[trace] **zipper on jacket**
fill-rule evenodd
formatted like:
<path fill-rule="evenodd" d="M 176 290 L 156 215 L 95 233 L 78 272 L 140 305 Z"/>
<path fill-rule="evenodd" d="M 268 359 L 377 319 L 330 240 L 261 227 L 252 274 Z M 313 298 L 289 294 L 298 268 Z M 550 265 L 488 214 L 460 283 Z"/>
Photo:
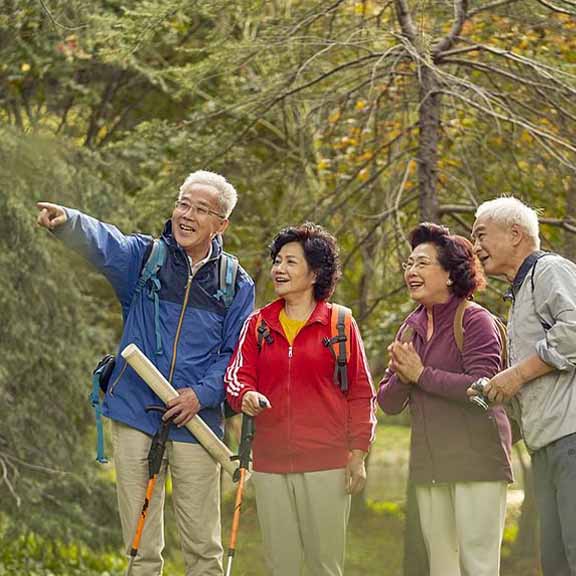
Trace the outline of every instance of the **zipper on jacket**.
<path fill-rule="evenodd" d="M 187 305 L 192 281 L 194 277 L 187 254 L 185 257 L 188 270 L 188 277 L 182 308 L 179 319 L 173 347 L 173 353 L 170 371 L 168 380 L 171 384 L 175 368 L 177 352 L 177 346 L 182 328 L 184 315 Z M 110 387 L 109 395 L 113 397 L 114 390 L 128 366 L 128 362 L 125 362 L 119 374 Z"/>
<path fill-rule="evenodd" d="M 292 410 L 291 395 L 292 363 L 292 359 L 294 355 L 294 346 L 290 344 L 283 330 L 275 330 L 275 332 L 279 334 L 288 344 L 288 380 L 286 397 L 287 401 L 288 419 L 287 417 L 288 431 L 287 445 L 290 445 L 292 438 L 292 429 L 291 422 Z M 294 473 L 294 465 L 292 455 L 288 453 L 288 457 L 290 472 Z M 308 325 L 308 323 L 297 333 L 296 338 L 300 335 L 301 331 Z"/>
<path fill-rule="evenodd" d="M 124 361 L 124 364 L 119 374 L 114 381 L 110 387 L 109 394 L 111 396 L 113 396 L 115 388 L 125 371 L 128 365 L 126 361 Z"/>
<path fill-rule="evenodd" d="M 420 405 L 421 412 L 423 431 L 426 445 L 430 459 L 432 476 L 430 481 L 433 485 L 437 483 L 436 476 L 436 464 L 429 435 L 425 411 L 425 402 Z M 430 349 L 431 344 L 433 340 L 434 332 L 429 341 L 427 338 L 427 327 L 426 331 L 426 335 L 424 338 L 424 345 L 421 356 L 421 359 L 423 363 L 425 362 Z M 434 315 L 434 308 L 432 314 L 432 321 L 435 330 L 436 327 L 436 323 Z"/>
<path fill-rule="evenodd" d="M 177 348 L 182 328 L 184 316 L 189 298 L 191 286 L 194 275 L 190 266 L 190 263 L 186 254 L 186 260 L 188 268 L 188 278 L 181 311 L 177 327 L 173 348 L 173 353 L 168 382 L 172 384 L 172 381 L 175 369 L 177 353 Z"/>
<path fill-rule="evenodd" d="M 290 446 L 292 439 L 292 427 L 291 423 L 292 419 L 291 392 L 292 364 L 293 350 L 293 346 L 289 344 L 288 353 L 288 387 L 287 391 L 288 413 L 288 438 L 287 445 Z M 288 456 L 290 467 L 290 472 L 293 472 L 293 463 L 292 456 L 290 453 Z"/>

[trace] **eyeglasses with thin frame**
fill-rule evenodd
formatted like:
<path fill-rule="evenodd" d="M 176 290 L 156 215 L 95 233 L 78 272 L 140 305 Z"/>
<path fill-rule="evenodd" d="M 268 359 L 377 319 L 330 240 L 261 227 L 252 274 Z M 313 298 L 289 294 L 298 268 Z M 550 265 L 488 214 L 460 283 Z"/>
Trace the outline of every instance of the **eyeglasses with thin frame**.
<path fill-rule="evenodd" d="M 209 215 L 215 216 L 223 220 L 227 218 L 218 212 L 200 204 L 194 204 L 184 200 L 175 200 L 175 209 L 181 213 L 187 213 L 191 211 L 199 217 L 203 218 Z"/>
<path fill-rule="evenodd" d="M 437 262 L 428 261 L 422 260 L 417 260 L 415 261 L 410 261 L 402 262 L 401 265 L 402 269 L 406 272 L 413 268 L 416 270 L 422 270 L 428 267 L 439 263 Z"/>

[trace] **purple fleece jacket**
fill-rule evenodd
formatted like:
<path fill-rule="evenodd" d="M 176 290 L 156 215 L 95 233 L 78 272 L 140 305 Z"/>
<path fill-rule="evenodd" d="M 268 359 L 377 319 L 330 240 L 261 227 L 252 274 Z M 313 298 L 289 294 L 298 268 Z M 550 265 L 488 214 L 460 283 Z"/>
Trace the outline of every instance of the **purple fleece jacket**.
<path fill-rule="evenodd" d="M 412 424 L 410 468 L 411 481 L 418 483 L 481 481 L 513 481 L 510 459 L 511 445 L 510 425 L 503 406 L 494 406 L 485 411 L 469 401 L 466 392 L 471 383 L 481 377 L 491 377 L 499 371 L 501 363 L 499 333 L 491 314 L 479 305 L 467 306 L 463 319 L 464 344 L 462 353 L 458 349 L 454 336 L 454 316 L 460 300 L 453 296 L 450 301 L 433 307 L 434 333 L 430 340 L 426 341 L 427 323 L 426 309 L 421 305 L 403 322 L 399 335 L 410 325 L 414 331 L 412 342 L 425 367 L 417 384 L 405 384 L 389 369 L 380 383 L 378 398 L 379 405 L 387 414 L 398 414 L 409 404 Z"/>

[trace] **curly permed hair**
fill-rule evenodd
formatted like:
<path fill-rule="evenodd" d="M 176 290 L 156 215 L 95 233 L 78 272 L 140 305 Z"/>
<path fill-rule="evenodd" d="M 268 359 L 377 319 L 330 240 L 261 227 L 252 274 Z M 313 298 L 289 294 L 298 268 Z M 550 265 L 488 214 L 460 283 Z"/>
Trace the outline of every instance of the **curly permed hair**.
<path fill-rule="evenodd" d="M 477 290 L 483 289 L 486 285 L 486 280 L 480 262 L 474 253 L 473 246 L 469 240 L 459 235 L 452 235 L 447 227 L 431 223 L 422 223 L 411 231 L 409 238 L 412 249 L 421 244 L 428 243 L 432 244 L 438 249 L 438 261 L 440 265 L 449 275 L 452 282 L 450 289 L 458 297 L 468 298 Z"/>
<path fill-rule="evenodd" d="M 291 242 L 298 242 L 302 246 L 307 263 L 310 268 L 316 275 L 316 281 L 314 285 L 314 298 L 318 301 L 328 299 L 334 291 L 337 282 L 341 275 L 339 256 L 339 251 L 335 237 L 321 226 L 307 221 L 299 226 L 293 226 L 282 229 L 275 237 L 270 246 L 270 254 L 273 262 L 283 246 Z"/>

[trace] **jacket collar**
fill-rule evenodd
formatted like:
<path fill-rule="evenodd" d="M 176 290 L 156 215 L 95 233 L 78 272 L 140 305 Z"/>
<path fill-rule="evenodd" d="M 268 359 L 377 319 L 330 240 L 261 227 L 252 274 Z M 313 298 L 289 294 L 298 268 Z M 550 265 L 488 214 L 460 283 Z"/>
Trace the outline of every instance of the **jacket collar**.
<path fill-rule="evenodd" d="M 282 331 L 279 316 L 280 312 L 284 307 L 285 302 L 283 298 L 278 298 L 263 308 L 262 307 L 261 313 L 262 317 L 268 326 L 279 331 Z M 309 318 L 306 324 L 307 325 L 314 323 L 328 324 L 330 320 L 330 315 L 331 305 L 325 301 L 318 301 L 315 308 Z"/>
<path fill-rule="evenodd" d="M 536 250 L 526 257 L 522 263 L 515 276 L 510 287 L 506 292 L 503 299 L 509 299 L 514 300 L 526 277 L 535 264 L 546 252 L 540 250 Z"/>
<path fill-rule="evenodd" d="M 435 325 L 437 325 L 447 318 L 452 322 L 453 316 L 462 298 L 451 295 L 450 299 L 444 303 L 432 305 L 432 313 Z M 427 318 L 427 312 L 424 305 L 420 305 L 406 318 L 405 323 L 413 327 L 422 337 L 426 337 L 428 319 Z"/>
<path fill-rule="evenodd" d="M 173 235 L 172 228 L 172 221 L 170 219 L 165 222 L 161 237 L 172 251 L 178 251 L 184 253 L 184 251 L 177 243 Z M 221 235 L 217 235 L 212 240 L 212 250 L 210 260 L 213 260 L 219 257 L 223 251 L 223 241 Z"/>

